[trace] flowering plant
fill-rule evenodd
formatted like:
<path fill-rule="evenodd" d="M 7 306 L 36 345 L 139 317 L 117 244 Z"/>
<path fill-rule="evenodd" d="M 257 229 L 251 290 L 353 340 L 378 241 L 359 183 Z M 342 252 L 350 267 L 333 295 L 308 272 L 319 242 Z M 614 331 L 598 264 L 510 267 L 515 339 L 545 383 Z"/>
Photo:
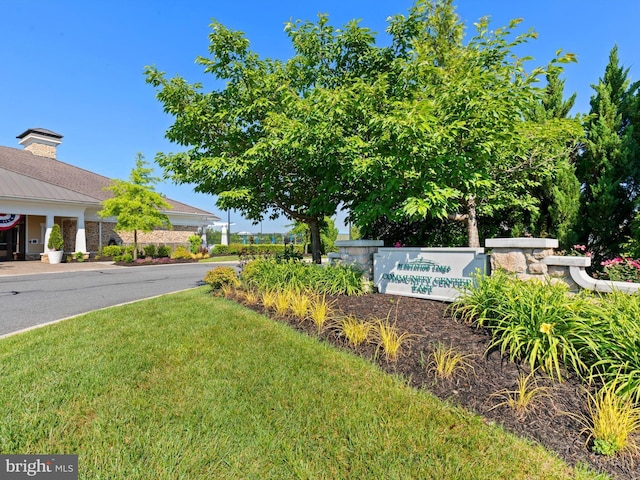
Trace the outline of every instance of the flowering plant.
<path fill-rule="evenodd" d="M 613 259 L 601 262 L 604 269 L 610 280 L 617 281 L 622 281 L 640 283 L 640 260 L 636 260 L 624 257 L 617 257 Z"/>
<path fill-rule="evenodd" d="M 587 249 L 586 245 L 576 244 L 575 244 L 567 254 L 569 256 L 583 256 L 590 257 L 591 253 L 587 251 Z"/>

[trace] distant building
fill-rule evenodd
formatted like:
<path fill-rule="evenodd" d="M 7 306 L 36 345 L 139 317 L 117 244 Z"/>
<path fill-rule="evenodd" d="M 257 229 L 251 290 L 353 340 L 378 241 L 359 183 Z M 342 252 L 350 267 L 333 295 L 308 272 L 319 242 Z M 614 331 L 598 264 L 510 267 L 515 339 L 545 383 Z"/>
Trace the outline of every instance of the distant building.
<path fill-rule="evenodd" d="M 96 214 L 102 207 L 101 202 L 112 195 L 105 187 L 111 186 L 111 179 L 57 160 L 56 149 L 61 142 L 62 135 L 45 129 L 33 128 L 17 136 L 24 149 L 0 146 L 0 220 L 0 260 L 39 259 L 44 252 L 53 223 L 60 225 L 65 242 L 64 251 L 69 252 L 97 252 L 103 245 L 132 243 L 132 232 L 123 232 L 119 234 L 114 231 L 115 218 L 103 219 Z M 164 212 L 169 218 L 173 228 L 169 230 L 161 228 L 147 234 L 138 233 L 139 244 L 158 243 L 170 245 L 187 244 L 189 236 L 197 233 L 198 229 L 220 219 L 215 214 L 166 198 L 173 208 Z"/>

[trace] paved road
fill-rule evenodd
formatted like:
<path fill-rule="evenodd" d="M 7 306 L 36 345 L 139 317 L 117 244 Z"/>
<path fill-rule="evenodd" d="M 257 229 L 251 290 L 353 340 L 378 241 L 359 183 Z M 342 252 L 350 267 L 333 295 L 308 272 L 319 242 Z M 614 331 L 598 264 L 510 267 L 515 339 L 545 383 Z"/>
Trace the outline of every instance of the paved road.
<path fill-rule="evenodd" d="M 0 336 L 45 323 L 98 309 L 195 287 L 199 285 L 206 272 L 219 264 L 195 264 L 188 264 L 115 268 L 111 267 L 88 271 L 78 271 L 37 275 L 0 276 Z"/>

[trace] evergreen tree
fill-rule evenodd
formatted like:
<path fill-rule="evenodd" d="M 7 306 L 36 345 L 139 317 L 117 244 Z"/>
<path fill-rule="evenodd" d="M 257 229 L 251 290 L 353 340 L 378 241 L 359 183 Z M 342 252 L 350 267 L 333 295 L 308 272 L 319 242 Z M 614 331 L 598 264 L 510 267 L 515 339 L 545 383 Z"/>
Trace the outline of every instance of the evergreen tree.
<path fill-rule="evenodd" d="M 594 255 L 595 259 L 594 265 L 598 265 L 600 260 L 618 255 L 631 234 L 631 226 L 636 210 L 636 204 L 640 182 L 640 168 L 638 152 L 638 140 L 634 128 L 638 121 L 637 106 L 637 84 L 631 85 L 628 78 L 628 70 L 619 65 L 617 46 L 612 49 L 604 75 L 594 87 L 595 94 L 591 99 L 590 117 L 586 124 L 587 139 L 578 164 L 577 175 L 582 184 L 580 238 Z"/>
<path fill-rule="evenodd" d="M 568 147 L 567 154 L 556 159 L 555 166 L 541 180 L 539 186 L 533 194 L 539 199 L 538 209 L 531 215 L 530 224 L 531 233 L 535 236 L 550 237 L 558 238 L 560 245 L 567 248 L 577 240 L 574 230 L 579 211 L 580 185 L 575 173 L 575 165 L 577 149 Z M 577 94 L 573 93 L 568 99 L 564 101 L 564 89 L 565 81 L 560 79 L 560 70 L 556 69 L 546 75 L 547 85 L 542 98 L 534 113 L 533 120 L 543 123 L 556 119 L 567 118 L 575 102 Z"/>

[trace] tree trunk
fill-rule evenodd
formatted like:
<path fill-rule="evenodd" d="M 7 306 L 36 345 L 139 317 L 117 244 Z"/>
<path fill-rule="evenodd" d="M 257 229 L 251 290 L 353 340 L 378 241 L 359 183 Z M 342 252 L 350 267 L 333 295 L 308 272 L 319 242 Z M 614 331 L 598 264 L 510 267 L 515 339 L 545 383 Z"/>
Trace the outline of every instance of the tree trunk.
<path fill-rule="evenodd" d="M 311 247 L 312 259 L 314 263 L 319 264 L 321 263 L 321 252 L 320 229 L 319 220 L 315 219 L 308 222 L 309 227 L 310 231 L 311 241 Z"/>
<path fill-rule="evenodd" d="M 476 212 L 476 204 L 474 196 L 470 196 L 466 201 L 467 207 L 467 222 L 468 242 L 468 246 L 474 248 L 480 247 L 479 235 L 478 228 Z"/>
<path fill-rule="evenodd" d="M 137 230 L 135 230 L 133 231 L 134 235 L 134 245 L 133 256 L 133 260 L 136 261 L 137 259 Z"/>

